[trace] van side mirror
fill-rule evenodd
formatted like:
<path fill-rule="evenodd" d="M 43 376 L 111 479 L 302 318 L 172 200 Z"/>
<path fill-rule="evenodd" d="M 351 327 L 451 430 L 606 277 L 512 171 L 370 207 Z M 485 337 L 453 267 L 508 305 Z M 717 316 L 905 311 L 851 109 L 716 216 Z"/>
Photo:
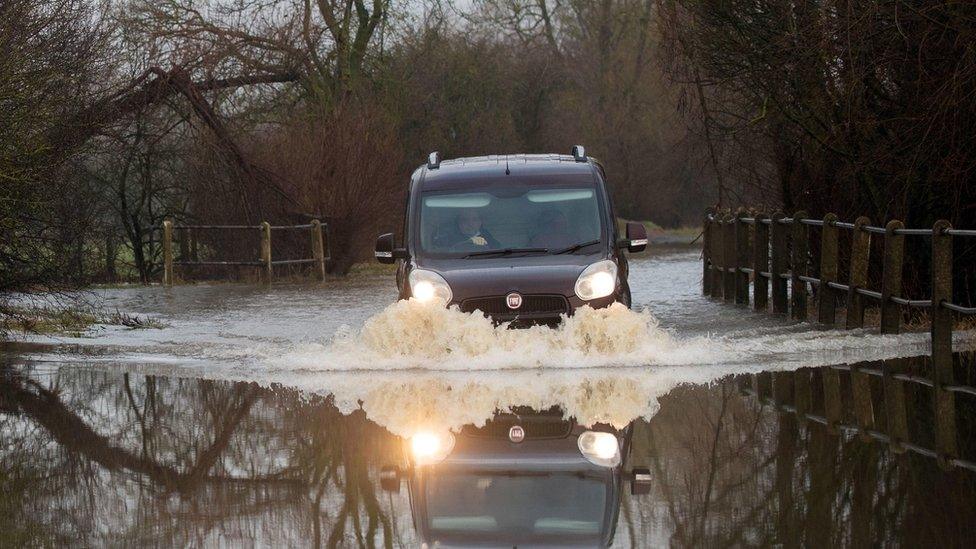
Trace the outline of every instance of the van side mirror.
<path fill-rule="evenodd" d="M 382 490 L 392 493 L 399 493 L 401 481 L 401 473 L 399 467 L 392 465 L 382 466 L 380 473 L 380 482 Z"/>
<path fill-rule="evenodd" d="M 374 251 L 374 256 L 380 263 L 389 264 L 394 263 L 396 259 L 403 259 L 407 258 L 407 253 L 405 249 L 398 249 L 394 247 L 394 235 L 391 233 L 385 233 L 377 238 Z"/>
<path fill-rule="evenodd" d="M 642 223 L 632 222 L 626 223 L 626 240 L 622 243 L 630 253 L 641 252 L 646 249 L 648 242 L 646 227 Z"/>
<path fill-rule="evenodd" d="M 650 493 L 652 484 L 652 480 L 650 470 L 645 467 L 633 467 L 630 477 L 631 489 L 631 495 L 644 495 Z"/>

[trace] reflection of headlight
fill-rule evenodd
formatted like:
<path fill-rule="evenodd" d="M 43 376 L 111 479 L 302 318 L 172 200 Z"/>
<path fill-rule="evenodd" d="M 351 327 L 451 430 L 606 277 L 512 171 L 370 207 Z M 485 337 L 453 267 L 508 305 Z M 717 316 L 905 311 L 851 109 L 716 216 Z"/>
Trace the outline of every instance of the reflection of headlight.
<path fill-rule="evenodd" d="M 450 432 L 440 433 L 421 432 L 411 437 L 410 442 L 411 451 L 414 461 L 418 465 L 428 465 L 437 463 L 444 460 L 453 449 L 455 441 L 454 436 Z"/>
<path fill-rule="evenodd" d="M 608 296 L 613 293 L 616 285 L 617 271 L 617 266 L 615 262 L 608 260 L 603 260 L 588 266 L 580 275 L 575 285 L 575 293 L 581 299 L 585 301 Z"/>
<path fill-rule="evenodd" d="M 432 271 L 420 269 L 414 269 L 410 273 L 408 278 L 412 297 L 422 302 L 428 302 L 435 298 L 442 300 L 445 303 L 449 303 L 452 298 L 452 291 L 446 281 L 438 274 Z"/>
<path fill-rule="evenodd" d="M 618 441 L 615 435 L 611 433 L 602 432 L 586 431 L 578 438 L 578 446 L 582 454 L 587 460 L 596 465 L 607 467 L 614 467 L 620 464 L 620 454 Z"/>

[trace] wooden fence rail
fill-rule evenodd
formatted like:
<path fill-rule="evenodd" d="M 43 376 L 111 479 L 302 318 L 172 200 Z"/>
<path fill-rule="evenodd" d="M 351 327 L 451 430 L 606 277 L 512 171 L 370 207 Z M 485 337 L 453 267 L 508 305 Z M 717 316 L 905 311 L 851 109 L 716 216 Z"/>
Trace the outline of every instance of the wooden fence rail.
<path fill-rule="evenodd" d="M 742 209 L 735 215 L 721 215 L 709 208 L 704 217 L 703 294 L 739 304 L 749 304 L 749 283 L 751 277 L 754 309 L 758 311 L 767 311 L 771 289 L 772 313 L 807 321 L 808 285 L 816 287 L 817 323 L 836 326 L 836 303 L 843 299 L 846 307 L 845 328 L 863 328 L 866 299 L 878 303 L 881 312 L 880 331 L 886 335 L 900 332 L 904 307 L 930 309 L 932 376 L 912 380 L 932 388 L 936 417 L 946 417 L 954 408 L 954 395 L 958 393 L 976 394 L 976 388 L 954 384 L 952 337 L 954 314 L 976 315 L 976 307 L 966 307 L 952 302 L 953 237 L 976 237 L 976 230 L 955 230 L 947 220 L 938 220 L 931 229 L 906 229 L 901 221 L 892 220 L 884 227 L 872 226 L 866 217 L 860 217 L 852 223 L 840 222 L 835 214 L 828 214 L 822 219 L 809 219 L 803 210 L 788 218 L 782 213 L 746 215 Z M 905 237 L 928 237 L 932 239 L 931 276 L 932 296 L 928 299 L 910 299 L 901 295 Z M 882 281 L 880 292 L 867 288 L 872 235 L 883 236 Z M 841 230 L 852 231 L 848 283 L 839 281 L 839 234 Z M 809 276 L 809 227 L 821 228 L 819 277 Z"/>
<path fill-rule="evenodd" d="M 328 226 L 316 219 L 307 224 L 293 225 L 273 226 L 266 222 L 256 225 L 176 225 L 170 220 L 164 221 L 162 225 L 163 236 L 162 243 L 164 270 L 163 283 L 167 286 L 172 285 L 174 280 L 174 267 L 179 266 L 250 266 L 261 267 L 261 281 L 268 285 L 273 281 L 274 266 L 279 265 L 304 264 L 313 264 L 316 277 L 320 280 L 325 280 L 325 262 L 331 260 L 331 256 L 326 247 L 323 232 L 328 233 Z M 256 260 L 232 261 L 216 261 L 182 260 L 188 256 L 196 258 L 196 240 L 185 238 L 180 240 L 181 248 L 180 261 L 174 261 L 172 247 L 174 230 L 181 230 L 189 234 L 193 231 L 204 230 L 255 230 L 260 232 L 260 258 Z M 272 260 L 272 232 L 281 230 L 308 230 L 310 237 L 310 248 L 311 258 Z M 186 252 L 191 245 L 193 252 Z"/>

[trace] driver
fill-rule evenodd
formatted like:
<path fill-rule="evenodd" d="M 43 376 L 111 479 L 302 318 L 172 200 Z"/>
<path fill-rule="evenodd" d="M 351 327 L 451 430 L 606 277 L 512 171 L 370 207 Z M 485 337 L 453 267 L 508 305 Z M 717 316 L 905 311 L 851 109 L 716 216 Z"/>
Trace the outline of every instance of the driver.
<path fill-rule="evenodd" d="M 472 208 L 464 208 L 458 214 L 454 223 L 435 238 L 434 243 L 439 248 L 466 248 L 470 247 L 490 249 L 495 249 L 501 246 L 483 226 L 479 212 Z"/>

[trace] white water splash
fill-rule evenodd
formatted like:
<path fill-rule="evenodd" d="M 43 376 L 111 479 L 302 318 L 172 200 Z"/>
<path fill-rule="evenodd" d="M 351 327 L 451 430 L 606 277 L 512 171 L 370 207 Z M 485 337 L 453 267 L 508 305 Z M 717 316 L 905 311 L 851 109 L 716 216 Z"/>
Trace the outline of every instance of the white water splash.
<path fill-rule="evenodd" d="M 659 408 L 658 399 L 680 383 L 709 383 L 717 372 L 683 367 L 656 367 L 652 368 L 613 368 L 578 370 L 539 370 L 468 372 L 445 372 L 415 371 L 408 374 L 391 372 L 326 372 L 286 378 L 282 383 L 306 392 L 332 396 L 337 407 L 345 414 L 361 407 L 370 419 L 397 435 L 410 436 L 419 431 L 457 429 L 466 424 L 480 426 L 498 410 L 507 410 L 515 406 L 528 406 L 538 410 L 557 406 L 581 424 L 607 423 L 621 428 L 637 417 L 651 418 Z"/>
<path fill-rule="evenodd" d="M 315 371 L 346 370 L 483 370 L 541 368 L 576 368 L 606 366 L 669 365 L 712 363 L 729 352 L 723 345 L 705 338 L 678 340 L 660 326 L 649 311 L 635 312 L 618 303 L 604 309 L 581 308 L 556 327 L 538 326 L 516 330 L 509 329 L 504 325 L 496 326 L 480 314 L 463 313 L 456 309 L 409 300 L 394 303 L 369 319 L 358 332 L 343 327 L 329 344 L 304 344 L 284 356 L 268 357 L 268 365 L 275 369 Z"/>

